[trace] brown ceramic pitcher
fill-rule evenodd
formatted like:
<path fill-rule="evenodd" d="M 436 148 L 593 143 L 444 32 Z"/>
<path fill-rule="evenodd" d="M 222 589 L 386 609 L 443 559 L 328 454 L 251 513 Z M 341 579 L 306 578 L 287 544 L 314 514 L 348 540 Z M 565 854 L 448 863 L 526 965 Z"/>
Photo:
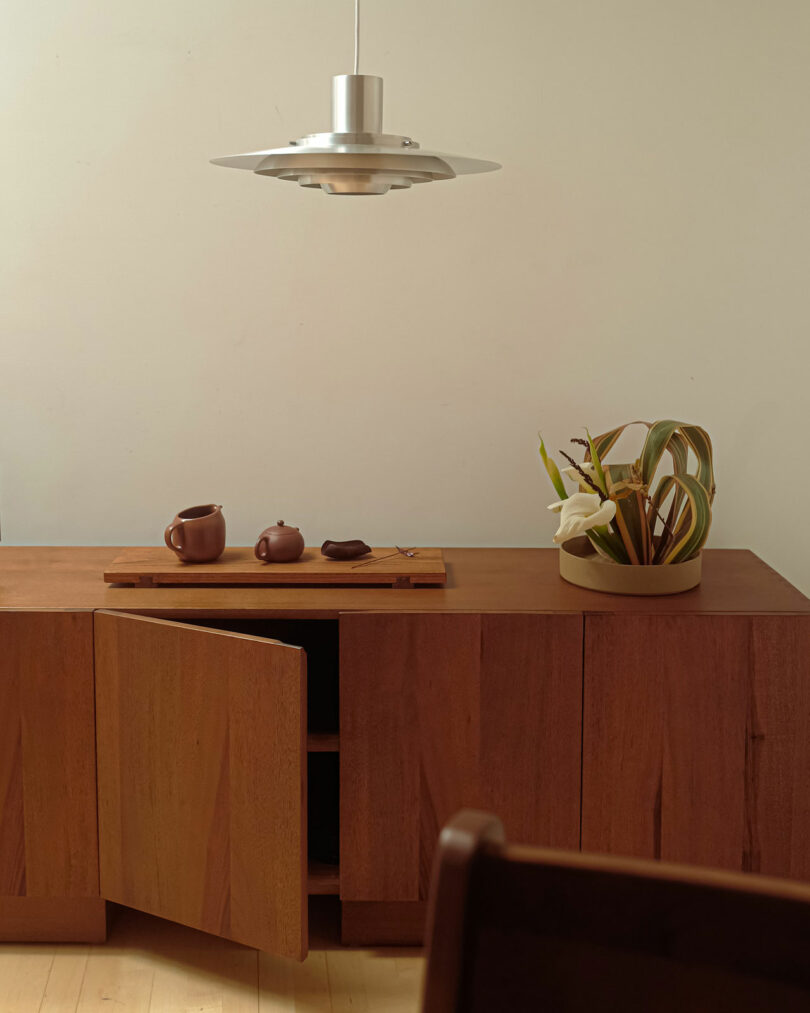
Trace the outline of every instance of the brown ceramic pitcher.
<path fill-rule="evenodd" d="M 212 504 L 190 507 L 179 512 L 165 531 L 165 543 L 182 561 L 192 563 L 212 562 L 221 555 L 225 547 L 225 523 L 221 506 Z"/>

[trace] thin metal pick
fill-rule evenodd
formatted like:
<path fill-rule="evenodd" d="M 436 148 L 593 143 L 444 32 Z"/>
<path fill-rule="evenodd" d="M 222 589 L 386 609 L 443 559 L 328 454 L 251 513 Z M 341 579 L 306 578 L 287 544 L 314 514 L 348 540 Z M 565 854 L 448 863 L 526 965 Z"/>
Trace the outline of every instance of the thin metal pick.
<path fill-rule="evenodd" d="M 378 557 L 355 565 L 351 568 L 358 568 L 385 560 L 396 556 L 401 555 L 411 558 L 417 555 L 413 548 L 411 549 L 403 549 L 395 545 L 397 551 L 382 557 Z"/>

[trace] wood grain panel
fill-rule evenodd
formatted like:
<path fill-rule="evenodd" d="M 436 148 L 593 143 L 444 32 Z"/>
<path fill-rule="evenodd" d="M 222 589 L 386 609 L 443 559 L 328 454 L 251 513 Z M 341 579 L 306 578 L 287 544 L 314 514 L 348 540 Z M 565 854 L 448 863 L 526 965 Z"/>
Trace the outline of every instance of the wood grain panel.
<path fill-rule="evenodd" d="M 745 733 L 748 681 L 749 619 L 732 617 L 586 617 L 583 752 L 582 849 L 739 869 L 741 865 L 744 804 Z"/>
<path fill-rule="evenodd" d="M 307 719 L 306 654 L 300 649 L 269 642 L 242 640 L 229 653 L 235 667 L 230 682 L 230 875 L 231 893 L 230 916 L 232 939 L 303 960 L 308 946 L 307 909 L 308 882 L 307 809 Z"/>
<path fill-rule="evenodd" d="M 341 898 L 350 901 L 424 901 L 439 829 L 460 807 L 495 805 L 507 825 L 530 841 L 578 847 L 582 654 L 582 619 L 577 616 L 414 614 L 341 616 Z"/>
<path fill-rule="evenodd" d="M 584 710 L 582 848 L 590 850 L 793 876 L 810 875 L 809 816 L 806 787 L 810 776 L 810 707 L 808 654 L 810 631 L 806 617 L 591 617 L 587 617 Z"/>
<path fill-rule="evenodd" d="M 415 753 L 401 755 L 399 763 L 413 763 L 419 774 L 419 890 L 416 899 L 427 898 L 436 840 L 444 823 L 465 801 L 479 795 L 483 772 L 481 768 L 481 680 L 480 663 L 482 647 L 481 617 L 474 615 L 452 616 L 431 615 L 419 617 L 403 617 L 409 630 L 406 677 L 412 679 L 408 690 L 413 694 L 416 717 Z"/>
<path fill-rule="evenodd" d="M 749 686 L 749 650 L 750 622 L 736 617 L 702 617 L 663 624 L 667 632 L 659 633 L 659 622 L 651 634 L 656 641 L 660 635 L 668 677 L 663 685 L 666 726 L 661 804 L 661 857 L 673 861 L 740 869 L 744 812 L 745 726 Z"/>
<path fill-rule="evenodd" d="M 401 902 L 361 902 L 343 901 L 341 907 L 341 941 L 344 946 L 387 945 L 421 945 L 425 934 L 427 907 L 427 901 Z"/>
<path fill-rule="evenodd" d="M 19 695 L 19 665 L 15 660 L 15 614 L 0 616 L 0 643 L 2 650 L 0 657 L 0 802 L 2 817 L 0 824 L 0 896 L 17 896 L 25 894 L 25 842 L 20 700 Z"/>
<path fill-rule="evenodd" d="M 90 613 L 32 614 L 26 616 L 27 634 L 22 638 L 20 655 L 24 800 L 26 836 L 26 894 L 30 896 L 99 896 L 94 702 L 93 619 Z"/>
<path fill-rule="evenodd" d="M 482 777 L 478 807 L 498 813 L 509 838 L 554 847 L 578 847 L 580 812 L 582 657 L 583 619 L 577 615 L 489 615 L 482 617 L 481 686 L 481 738 L 480 749 Z"/>
<path fill-rule="evenodd" d="M 418 760 L 418 714 L 412 680 L 418 664 L 410 640 L 413 618 L 394 615 L 360 615 L 342 617 L 340 627 L 340 720 L 341 736 L 340 775 L 341 795 L 340 806 L 341 898 L 391 901 L 419 899 L 419 868 L 420 770 Z"/>
<path fill-rule="evenodd" d="M 0 794 L 3 816 L 0 831 L 0 894 L 34 897 L 99 897 L 97 843 L 93 679 L 92 614 L 88 612 L 1 612 L 0 617 Z"/>
<path fill-rule="evenodd" d="M 110 613 L 96 614 L 96 652 L 102 895 L 111 900 L 260 948 L 302 959 L 306 949 L 306 823 L 306 681 L 305 656 L 300 649 L 259 638 Z"/>
<path fill-rule="evenodd" d="M 98 897 L 0 897 L 0 941 L 33 942 L 102 942 L 106 939 L 107 929 L 106 902 Z"/>
<path fill-rule="evenodd" d="M 643 637 L 649 634 L 649 620 L 636 618 L 617 623 L 616 618 L 586 616 L 585 627 L 582 751 L 582 846 L 583 850 L 661 858 L 661 802 L 665 729 L 661 661 Z"/>
<path fill-rule="evenodd" d="M 753 670 L 748 721 L 746 759 L 746 808 L 744 869 L 765 874 L 810 880 L 810 616 L 774 616 L 752 618 L 751 659 Z"/>

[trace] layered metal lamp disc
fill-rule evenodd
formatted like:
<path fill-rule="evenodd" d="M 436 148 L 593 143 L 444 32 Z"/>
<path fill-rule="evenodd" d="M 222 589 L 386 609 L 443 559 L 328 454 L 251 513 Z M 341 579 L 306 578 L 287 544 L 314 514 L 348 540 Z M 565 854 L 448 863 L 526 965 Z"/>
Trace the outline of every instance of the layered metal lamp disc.
<path fill-rule="evenodd" d="M 332 132 L 306 135 L 284 147 L 212 159 L 213 164 L 253 171 L 258 174 L 296 182 L 301 186 L 321 189 L 328 194 L 349 195 L 379 195 L 394 189 L 408 189 L 412 184 L 450 179 L 458 175 L 493 171 L 501 167 L 498 163 L 422 150 L 410 137 L 382 133 L 383 78 L 368 75 L 350 74 L 333 77 Z"/>

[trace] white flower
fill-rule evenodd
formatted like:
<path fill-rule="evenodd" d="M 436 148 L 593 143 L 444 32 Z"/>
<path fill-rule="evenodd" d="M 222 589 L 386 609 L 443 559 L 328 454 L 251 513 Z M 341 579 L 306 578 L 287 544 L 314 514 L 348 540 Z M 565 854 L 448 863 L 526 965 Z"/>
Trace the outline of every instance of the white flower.
<path fill-rule="evenodd" d="M 584 481 L 578 471 L 572 465 L 562 469 L 562 473 L 566 475 L 571 480 L 584 485 Z M 596 482 L 596 471 L 593 462 L 583 462 L 580 466 L 582 470 L 592 479 Z"/>
<path fill-rule="evenodd" d="M 561 512 L 560 525 L 553 538 L 554 543 L 560 544 L 587 531 L 591 528 L 608 524 L 616 514 L 616 503 L 609 499 L 601 502 L 596 494 L 578 492 L 566 499 L 550 505 L 548 509 Z"/>

